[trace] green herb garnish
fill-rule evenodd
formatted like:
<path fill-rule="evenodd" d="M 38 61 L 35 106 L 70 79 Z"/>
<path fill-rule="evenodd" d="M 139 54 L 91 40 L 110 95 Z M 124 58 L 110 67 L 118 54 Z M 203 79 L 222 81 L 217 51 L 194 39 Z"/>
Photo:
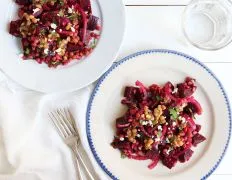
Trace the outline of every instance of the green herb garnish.
<path fill-rule="evenodd" d="M 178 114 L 176 109 L 174 108 L 170 108 L 169 111 L 170 114 L 172 119 L 175 120 L 178 118 Z"/>
<path fill-rule="evenodd" d="M 158 131 L 157 136 L 159 138 L 161 138 L 162 134 L 162 132 L 160 131 Z"/>
<path fill-rule="evenodd" d="M 24 52 L 25 55 L 29 55 L 30 53 L 30 49 L 28 48 L 26 48 Z"/>

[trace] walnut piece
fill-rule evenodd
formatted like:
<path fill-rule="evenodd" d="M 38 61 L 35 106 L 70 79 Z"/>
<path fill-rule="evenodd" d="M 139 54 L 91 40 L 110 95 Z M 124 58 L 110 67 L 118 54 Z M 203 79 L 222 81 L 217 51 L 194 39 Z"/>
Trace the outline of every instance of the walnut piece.
<path fill-rule="evenodd" d="M 127 132 L 128 140 L 133 143 L 136 143 L 136 139 L 135 138 L 137 134 L 137 129 L 133 128 L 135 129 L 130 130 L 132 129 L 128 129 Z"/>
<path fill-rule="evenodd" d="M 154 140 L 151 138 L 147 139 L 144 140 L 145 145 L 145 149 L 148 150 L 150 150 L 152 147 L 153 142 L 154 144 Z"/>

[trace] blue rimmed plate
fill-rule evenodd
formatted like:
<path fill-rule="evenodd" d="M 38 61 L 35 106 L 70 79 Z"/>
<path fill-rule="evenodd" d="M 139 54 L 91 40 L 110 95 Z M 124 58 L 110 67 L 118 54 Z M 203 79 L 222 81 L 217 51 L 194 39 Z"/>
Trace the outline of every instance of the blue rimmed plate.
<path fill-rule="evenodd" d="M 90 147 L 95 158 L 100 167 L 113 179 L 120 179 L 124 180 L 131 179 L 143 179 L 150 180 L 154 179 L 165 180 L 178 180 L 192 177 L 195 179 L 206 179 L 217 167 L 221 161 L 224 155 L 228 145 L 230 137 L 231 125 L 231 116 L 229 102 L 222 85 L 212 72 L 204 65 L 197 60 L 187 55 L 175 51 L 165 50 L 150 50 L 137 53 L 127 57 L 112 66 L 101 78 L 98 82 L 89 102 L 87 113 L 87 134 Z M 126 85 L 133 85 L 136 80 L 139 80 L 147 85 L 154 83 L 162 84 L 168 81 L 175 83 L 182 82 L 187 75 L 196 79 L 198 88 L 194 96 L 200 101 L 204 111 L 202 115 L 197 118 L 197 123 L 202 125 L 202 133 L 208 139 L 193 150 L 194 154 L 188 162 L 183 164 L 179 163 L 172 169 L 170 170 L 160 164 L 153 170 L 149 170 L 146 166 L 150 163 L 146 161 L 138 161 L 120 158 L 120 152 L 112 148 L 110 144 L 113 139 L 115 131 L 114 127 L 115 119 L 121 115 L 125 109 L 120 103 L 122 96 L 123 90 Z"/>

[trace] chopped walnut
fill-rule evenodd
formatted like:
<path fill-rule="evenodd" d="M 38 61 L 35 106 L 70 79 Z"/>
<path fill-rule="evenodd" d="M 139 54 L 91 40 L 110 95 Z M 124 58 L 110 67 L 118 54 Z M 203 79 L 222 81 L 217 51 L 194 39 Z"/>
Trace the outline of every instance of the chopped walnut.
<path fill-rule="evenodd" d="M 154 144 L 154 140 L 151 138 L 147 139 L 144 140 L 145 145 L 145 149 L 148 150 L 150 150 L 152 147 L 153 142 Z"/>
<path fill-rule="evenodd" d="M 172 144 L 174 147 L 180 147 L 184 145 L 184 143 L 181 137 L 179 136 L 177 136 L 173 139 Z"/>
<path fill-rule="evenodd" d="M 151 110 L 149 110 L 148 106 L 145 106 L 144 109 L 144 116 L 146 120 L 152 120 L 153 121 L 155 119 L 153 114 Z"/>
<path fill-rule="evenodd" d="M 166 108 L 164 105 L 158 105 L 158 107 L 154 109 L 154 119 L 155 117 L 154 121 L 155 119 L 154 123 L 156 124 L 158 123 L 162 124 L 166 123 L 166 121 L 165 116 L 162 116 L 163 112 Z"/>
<path fill-rule="evenodd" d="M 137 134 L 137 129 L 131 129 L 133 130 L 129 129 L 127 131 L 128 140 L 133 143 L 137 143 L 136 142 L 135 138 Z"/>

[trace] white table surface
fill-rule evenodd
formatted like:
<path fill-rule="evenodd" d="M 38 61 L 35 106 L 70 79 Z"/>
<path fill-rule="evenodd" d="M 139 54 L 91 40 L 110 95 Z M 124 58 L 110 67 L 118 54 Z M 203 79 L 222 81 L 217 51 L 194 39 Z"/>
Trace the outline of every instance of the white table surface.
<path fill-rule="evenodd" d="M 191 0 L 123 0 L 126 7 L 126 29 L 125 38 L 119 54 L 119 59 L 137 51 L 146 49 L 161 48 L 170 49 L 180 51 L 188 54 L 198 59 L 206 64 L 214 72 L 224 85 L 231 102 L 232 98 L 232 84 L 231 80 L 232 74 L 232 44 L 221 50 L 217 51 L 206 51 L 200 50 L 194 47 L 187 42 L 184 37 L 181 30 L 181 15 L 186 5 Z M 209 179 L 212 180 L 232 180 L 232 139 L 229 148 L 221 164 Z"/>

